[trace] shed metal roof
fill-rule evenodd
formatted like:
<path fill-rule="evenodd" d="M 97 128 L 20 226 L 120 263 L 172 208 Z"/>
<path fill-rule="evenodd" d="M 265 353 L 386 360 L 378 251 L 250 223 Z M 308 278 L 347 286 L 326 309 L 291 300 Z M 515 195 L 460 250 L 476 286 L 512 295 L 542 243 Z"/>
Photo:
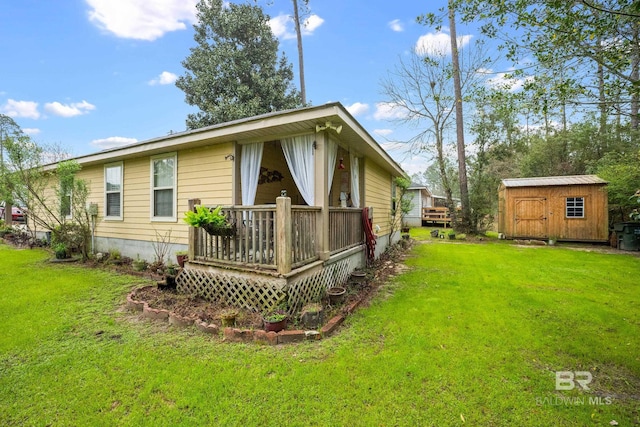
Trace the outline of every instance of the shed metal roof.
<path fill-rule="evenodd" d="M 562 176 L 544 177 L 522 178 L 503 179 L 502 182 L 503 186 L 508 188 L 517 187 L 553 186 L 578 185 L 608 184 L 608 182 L 595 175 L 577 175 L 573 176 Z"/>

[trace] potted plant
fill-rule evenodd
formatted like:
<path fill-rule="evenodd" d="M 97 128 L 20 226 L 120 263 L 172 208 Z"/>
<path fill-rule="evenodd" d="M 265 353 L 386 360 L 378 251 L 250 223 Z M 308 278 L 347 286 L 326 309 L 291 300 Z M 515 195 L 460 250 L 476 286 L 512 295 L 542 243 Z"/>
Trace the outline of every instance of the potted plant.
<path fill-rule="evenodd" d="M 174 276 L 176 276 L 178 266 L 174 264 L 170 263 L 166 266 L 167 271 L 167 275 Z"/>
<path fill-rule="evenodd" d="M 455 240 L 456 238 L 455 230 L 454 232 L 453 230 L 448 233 L 448 236 L 450 240 Z"/>
<path fill-rule="evenodd" d="M 275 310 L 269 311 L 263 314 L 263 319 L 265 331 L 270 332 L 268 331 L 278 332 L 286 328 L 286 325 L 288 316 L 284 310 L 279 309 Z"/>
<path fill-rule="evenodd" d="M 184 263 L 188 258 L 188 251 L 177 251 L 176 254 L 176 258 L 177 262 L 180 267 L 180 268 L 184 268 Z"/>
<path fill-rule="evenodd" d="M 67 246 L 63 243 L 61 242 L 54 245 L 53 249 L 55 256 L 56 259 L 64 259 L 68 258 L 68 253 Z"/>
<path fill-rule="evenodd" d="M 221 211 L 222 207 L 218 206 L 214 210 L 202 205 L 197 205 L 194 211 L 186 211 L 184 221 L 188 224 L 194 227 L 202 227 L 209 235 L 231 236 L 235 234 L 235 227 L 230 223 L 225 215 Z"/>

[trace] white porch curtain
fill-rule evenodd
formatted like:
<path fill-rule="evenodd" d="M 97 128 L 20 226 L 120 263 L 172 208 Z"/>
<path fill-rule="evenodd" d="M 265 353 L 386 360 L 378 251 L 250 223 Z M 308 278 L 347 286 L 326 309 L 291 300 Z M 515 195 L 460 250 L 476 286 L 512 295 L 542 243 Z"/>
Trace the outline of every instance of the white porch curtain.
<path fill-rule="evenodd" d="M 257 190 L 264 144 L 263 142 L 241 145 L 241 181 L 242 203 L 245 206 L 250 206 L 254 204 Z"/>
<path fill-rule="evenodd" d="M 352 153 L 350 153 L 350 161 L 351 193 L 351 199 L 353 207 L 358 208 L 360 207 L 360 201 L 359 197 L 360 193 L 359 166 L 359 158 Z"/>
<path fill-rule="evenodd" d="M 306 203 L 310 206 L 315 206 L 314 190 L 314 177 L 315 171 L 313 155 L 314 150 L 313 145 L 315 138 L 314 133 L 290 138 L 282 138 L 281 144 L 286 161 L 291 172 L 295 183 Z"/>
<path fill-rule="evenodd" d="M 327 144 L 328 150 L 328 163 L 327 167 L 328 187 L 328 192 L 331 193 L 332 184 L 334 177 L 334 173 L 336 165 L 337 156 L 338 150 L 338 145 L 334 138 L 330 137 Z"/>

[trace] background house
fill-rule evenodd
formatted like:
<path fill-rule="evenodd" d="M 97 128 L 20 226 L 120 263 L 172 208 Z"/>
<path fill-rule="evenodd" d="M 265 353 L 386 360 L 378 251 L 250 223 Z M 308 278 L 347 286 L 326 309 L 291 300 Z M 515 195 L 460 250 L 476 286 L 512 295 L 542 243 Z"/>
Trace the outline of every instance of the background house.
<path fill-rule="evenodd" d="M 594 175 L 581 175 L 579 176 L 568 176 L 503 179 L 498 191 L 499 202 L 498 223 L 498 231 L 508 238 L 525 238 L 542 239 L 553 238 L 557 240 L 604 242 L 608 241 L 608 213 L 607 182 Z"/>
<path fill-rule="evenodd" d="M 411 202 L 411 210 L 404 217 L 404 226 L 413 227 L 422 227 L 422 217 L 423 207 L 431 207 L 432 205 L 431 193 L 426 186 L 412 183 L 407 189 L 406 196 Z"/>

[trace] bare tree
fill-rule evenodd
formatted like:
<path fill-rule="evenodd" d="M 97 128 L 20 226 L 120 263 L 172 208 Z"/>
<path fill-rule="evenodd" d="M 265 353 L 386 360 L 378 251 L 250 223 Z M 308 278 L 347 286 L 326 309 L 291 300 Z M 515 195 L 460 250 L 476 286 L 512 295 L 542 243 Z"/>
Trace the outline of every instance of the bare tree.
<path fill-rule="evenodd" d="M 412 125 L 420 131 L 408 141 L 413 153 L 432 152 L 436 160 L 441 181 L 450 210 L 455 219 L 455 205 L 453 201 L 453 192 L 450 178 L 447 140 L 453 124 L 452 120 L 456 105 L 456 99 L 452 76 L 453 66 L 447 53 L 441 52 L 418 53 L 414 51 L 408 60 L 400 59 L 394 70 L 381 82 L 382 90 L 390 106 L 396 113 L 397 121 Z M 482 77 L 475 71 L 486 65 L 487 61 L 484 50 L 479 47 L 475 49 L 468 49 L 468 55 L 462 57 L 463 64 L 460 68 L 460 91 L 474 84 Z"/>

